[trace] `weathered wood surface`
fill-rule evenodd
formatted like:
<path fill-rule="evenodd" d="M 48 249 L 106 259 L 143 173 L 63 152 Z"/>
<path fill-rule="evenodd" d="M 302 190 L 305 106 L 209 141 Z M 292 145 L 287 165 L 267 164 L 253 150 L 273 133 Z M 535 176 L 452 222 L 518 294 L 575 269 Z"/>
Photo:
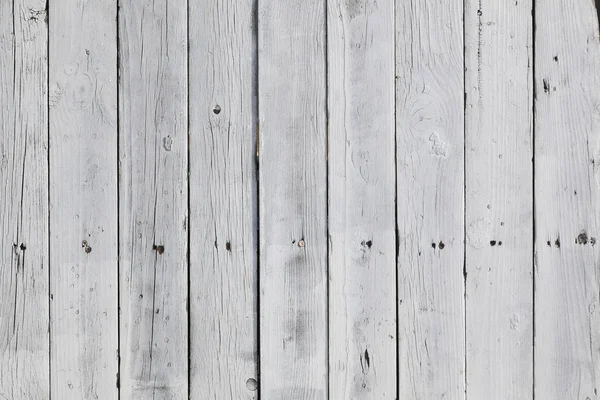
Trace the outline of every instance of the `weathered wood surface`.
<path fill-rule="evenodd" d="M 559 0 L 554 2 L 540 1 L 535 8 L 536 31 L 535 36 L 535 243 L 536 256 L 535 273 L 535 399 L 596 399 L 600 386 L 600 284 L 599 277 L 600 247 L 597 242 L 600 235 L 600 169 L 600 74 L 600 42 L 598 26 L 598 15 L 591 1 L 569 1 Z"/>
<path fill-rule="evenodd" d="M 120 248 L 120 396 L 124 399 L 188 399 L 188 366 L 187 285 L 188 281 L 187 258 L 188 230 L 187 223 L 187 156 L 188 152 L 187 123 L 187 9 L 170 0 L 150 1 L 121 2 L 119 16 L 119 41 L 120 59 L 119 82 L 119 210 Z"/>
<path fill-rule="evenodd" d="M 398 256 L 398 315 L 399 399 L 458 399 L 464 396 L 465 369 L 464 282 L 463 270 L 464 254 L 464 195 L 463 24 L 463 3 L 438 0 L 426 3 L 413 0 L 396 3 L 396 85 L 397 196 Z"/>
<path fill-rule="evenodd" d="M 190 0 L 186 7 L 171 0 L 4 0 L 0 10 L 0 400 L 87 399 L 451 399 L 596 399 L 600 385 L 599 175 L 600 151 L 600 11 L 593 0 L 519 1 L 466 0 L 460 2 L 313 0 L 292 3 L 269 0 Z"/>
<path fill-rule="evenodd" d="M 477 399 L 531 399 L 533 387 L 533 251 L 533 227 L 532 42 L 532 1 L 526 0 L 507 2 L 467 0 L 465 7 L 466 45 L 465 66 L 466 136 L 466 328 L 467 397 Z"/>
<path fill-rule="evenodd" d="M 328 100 L 329 122 L 328 156 L 329 252 L 329 383 L 331 398 L 350 399 L 395 399 L 397 378 L 396 347 L 396 265 L 395 206 L 394 45 L 394 2 L 367 1 L 361 4 L 344 0 L 328 0 Z"/>
<path fill-rule="evenodd" d="M 300 2 L 281 2 L 273 0 L 260 0 L 258 7 L 259 125 L 260 129 L 259 146 L 260 292 L 260 355 L 261 397 L 267 399 L 327 399 L 328 376 L 327 331 L 327 224 L 326 105 L 325 1 L 311 0 Z"/>
<path fill-rule="evenodd" d="M 0 1 L 0 233 L 0 398 L 17 400 L 42 399 L 49 397 L 49 339 L 48 334 L 49 312 L 48 287 L 49 283 L 48 234 L 48 152 L 47 109 L 48 39 L 47 14 L 44 1 L 31 0 Z"/>
<path fill-rule="evenodd" d="M 194 399 L 258 399 L 258 259 L 256 146 L 257 102 L 255 1 L 218 1 L 190 0 L 190 51 L 189 56 L 190 142 L 190 396 Z"/>
<path fill-rule="evenodd" d="M 53 399 L 116 399 L 118 333 L 117 326 L 117 116 L 117 5 L 115 1 L 91 0 L 49 1 L 50 147 L 50 232 L 51 320 L 50 325 L 51 347 L 51 394 Z"/>

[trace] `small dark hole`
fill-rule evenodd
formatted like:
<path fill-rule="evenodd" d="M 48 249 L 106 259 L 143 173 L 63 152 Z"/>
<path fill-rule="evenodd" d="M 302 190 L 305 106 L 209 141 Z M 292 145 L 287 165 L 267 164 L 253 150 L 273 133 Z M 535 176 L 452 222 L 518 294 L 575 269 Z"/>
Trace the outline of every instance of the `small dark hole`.
<path fill-rule="evenodd" d="M 370 240 L 366 242 L 366 246 L 369 248 L 371 248 L 372 244 L 372 240 Z"/>
<path fill-rule="evenodd" d="M 432 245 L 431 245 L 434 250 L 436 247 L 436 243 L 432 243 Z"/>
<path fill-rule="evenodd" d="M 226 244 L 226 249 L 227 251 L 231 251 L 231 244 L 232 243 L 228 242 Z"/>
<path fill-rule="evenodd" d="M 221 111 L 221 107 L 218 105 L 216 105 L 213 110 L 214 114 L 218 115 L 218 113 L 219 115 Z"/>
<path fill-rule="evenodd" d="M 490 243 L 491 246 L 495 246 L 496 245 L 496 241 L 495 240 L 491 240 Z"/>
<path fill-rule="evenodd" d="M 20 249 L 24 251 L 25 249 L 26 251 L 26 247 L 25 244 L 21 243 L 20 248 Z"/>
<path fill-rule="evenodd" d="M 445 245 L 442 241 L 440 241 L 438 247 L 439 245 L 439 249 L 444 249 Z"/>
<path fill-rule="evenodd" d="M 143 294 L 140 294 L 139 297 L 139 299 L 143 299 Z"/>
<path fill-rule="evenodd" d="M 547 246 L 551 246 L 551 242 L 549 241 L 547 241 Z"/>
<path fill-rule="evenodd" d="M 499 241 L 498 244 L 498 246 L 501 246 L 502 245 L 502 241 Z"/>
<path fill-rule="evenodd" d="M 557 239 L 555 241 L 555 246 L 558 248 L 560 248 L 560 241 L 561 240 Z"/>

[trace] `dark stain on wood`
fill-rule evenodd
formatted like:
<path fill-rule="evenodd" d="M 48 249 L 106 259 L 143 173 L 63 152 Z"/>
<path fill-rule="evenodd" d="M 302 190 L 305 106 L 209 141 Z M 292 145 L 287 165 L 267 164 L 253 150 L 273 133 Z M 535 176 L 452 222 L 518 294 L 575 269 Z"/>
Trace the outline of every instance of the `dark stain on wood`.
<path fill-rule="evenodd" d="M 600 30 L 600 0 L 595 0 L 595 4 L 597 19 L 599 27 Z"/>

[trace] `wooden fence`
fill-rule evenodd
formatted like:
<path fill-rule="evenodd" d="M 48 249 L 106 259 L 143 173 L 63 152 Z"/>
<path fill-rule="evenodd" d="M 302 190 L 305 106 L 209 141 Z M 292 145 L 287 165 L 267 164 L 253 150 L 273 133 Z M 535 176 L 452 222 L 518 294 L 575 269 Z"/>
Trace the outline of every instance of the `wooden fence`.
<path fill-rule="evenodd" d="M 119 399 L 406 400 L 512 400 L 521 399 L 594 400 L 600 385 L 600 233 L 600 41 L 597 10 L 592 0 L 403 0 L 0 0 L 0 400 L 108 400 Z"/>

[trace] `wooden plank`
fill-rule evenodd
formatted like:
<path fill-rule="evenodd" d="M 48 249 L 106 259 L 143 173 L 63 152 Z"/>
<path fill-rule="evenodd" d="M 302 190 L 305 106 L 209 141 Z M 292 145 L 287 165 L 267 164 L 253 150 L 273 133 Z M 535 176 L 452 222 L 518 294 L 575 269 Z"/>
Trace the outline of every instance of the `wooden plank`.
<path fill-rule="evenodd" d="M 395 399 L 397 394 L 396 297 L 395 190 L 394 50 L 395 42 L 393 2 L 379 3 L 373 0 L 357 3 L 344 0 L 328 0 L 328 85 L 329 137 L 328 141 L 329 195 L 329 377 L 331 398 L 355 399 Z"/>
<path fill-rule="evenodd" d="M 117 56 L 116 25 L 117 1 L 87 0 L 50 1 L 50 68 L 50 191 L 51 335 L 51 396 L 57 399 L 117 399 L 117 394 L 117 174 Z"/>
<path fill-rule="evenodd" d="M 466 286 L 467 397 L 478 399 L 531 399 L 533 384 L 533 231 L 532 66 L 532 0 L 507 2 L 467 0 L 465 9 L 466 37 L 465 75 L 466 109 Z"/>
<path fill-rule="evenodd" d="M 187 9 L 166 0 L 123 2 L 119 14 L 119 47 L 120 51 L 119 92 L 119 153 L 120 305 L 120 397 L 126 399 L 188 399 L 188 377 L 187 278 L 187 151 Z"/>
<path fill-rule="evenodd" d="M 462 2 L 448 2 L 441 0 L 430 2 L 412 0 L 397 3 L 396 24 L 396 57 L 397 173 L 398 247 L 399 399 L 458 399 L 464 397 L 465 366 L 464 327 L 464 282 L 463 269 L 464 247 L 464 163 L 463 10 Z"/>
<path fill-rule="evenodd" d="M 268 399 L 327 399 L 327 210 L 326 189 L 327 185 L 326 142 L 325 2 L 318 0 L 299 2 L 285 2 L 261 0 L 258 7 L 259 97 L 259 121 L 260 127 L 259 154 L 260 284 L 260 349 L 261 397 Z"/>
<path fill-rule="evenodd" d="M 600 41 L 598 27 L 598 15 L 592 1 L 574 1 L 559 0 L 552 2 L 539 2 L 535 8 L 536 31 L 535 38 L 535 228 L 536 236 L 535 303 L 535 399 L 596 399 L 600 386 L 600 376 L 598 368 L 600 364 L 600 280 L 599 276 L 600 248 L 597 244 L 600 233 L 600 127 Z"/>
<path fill-rule="evenodd" d="M 189 77 L 190 115 L 190 334 L 190 396 L 194 399 L 258 399 L 258 372 L 257 211 L 256 130 L 257 123 L 256 82 L 256 48 L 255 1 L 215 1 L 190 0 L 190 73 Z"/>
<path fill-rule="evenodd" d="M 49 285 L 48 220 L 48 114 L 47 110 L 48 38 L 47 14 L 44 1 L 32 0 L 17 0 L 0 2 L 0 184 L 2 188 L 0 222 L 0 399 L 30 400 L 47 399 L 49 395 L 49 338 L 48 334 L 49 312 L 48 289 Z"/>

